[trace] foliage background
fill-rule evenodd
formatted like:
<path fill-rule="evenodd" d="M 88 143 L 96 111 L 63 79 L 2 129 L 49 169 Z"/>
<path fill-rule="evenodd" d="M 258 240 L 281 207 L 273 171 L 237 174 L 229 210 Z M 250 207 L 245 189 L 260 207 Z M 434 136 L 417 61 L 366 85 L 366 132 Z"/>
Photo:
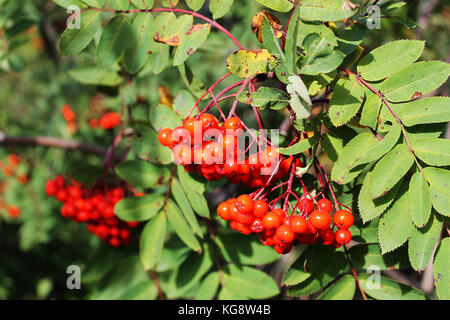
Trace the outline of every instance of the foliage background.
<path fill-rule="evenodd" d="M 137 236 L 130 246 L 118 249 L 107 247 L 87 232 L 84 225 L 78 225 L 61 218 L 57 201 L 46 197 L 43 188 L 45 181 L 59 173 L 69 173 L 80 177 L 101 164 L 102 159 L 98 156 L 52 148 L 36 148 L 0 147 L 0 160 L 5 161 L 9 153 L 19 154 L 22 160 L 20 171 L 30 175 L 30 182 L 24 185 L 0 173 L 0 181 L 7 181 L 7 187 L 1 196 L 6 202 L 20 206 L 22 213 L 18 219 L 11 219 L 5 210 L 0 210 L 0 299 L 74 299 L 97 298 L 156 298 L 156 288 L 139 268 L 140 262 L 136 254 L 139 250 Z M 148 100 L 148 105 L 158 104 L 160 98 L 158 87 L 165 86 L 175 96 L 186 87 L 175 68 L 169 68 L 156 75 L 148 73 L 135 80 L 136 85 L 122 96 L 113 88 L 81 85 L 67 73 L 75 64 L 90 63 L 90 52 L 73 57 L 61 56 L 58 52 L 58 40 L 63 30 L 67 16 L 64 9 L 55 5 L 52 1 L 20 0 L 21 6 L 12 16 L 4 17 L 5 11 L 0 10 L 0 131 L 13 136 L 29 136 L 46 135 L 81 141 L 106 147 L 111 143 L 112 136 L 100 130 L 93 130 L 87 125 L 89 105 L 101 104 L 112 110 L 120 111 L 123 99 L 131 100 L 137 96 Z M 408 1 L 408 5 L 399 10 L 399 15 L 410 18 L 422 25 L 424 29 L 409 29 L 394 21 L 383 19 L 381 30 L 370 31 L 362 43 L 363 47 L 371 49 L 391 40 L 402 38 L 427 40 L 422 59 L 449 61 L 450 6 L 443 1 Z M 212 32 L 203 46 L 189 58 L 189 65 L 204 83 L 212 84 L 226 72 L 224 58 L 235 49 L 234 44 L 220 32 Z M 248 48 L 258 46 L 255 36 L 251 33 L 250 22 L 253 15 L 262 8 L 254 0 L 242 0 L 220 21 Z M 432 278 L 427 271 L 421 274 L 410 269 L 404 271 L 385 271 L 393 278 L 421 289 L 428 294 L 432 293 Z M 75 264 L 83 268 L 83 289 L 70 291 L 66 289 L 66 267 Z M 62 104 L 70 104 L 77 115 L 78 129 L 76 133 L 69 133 L 60 111 Z M 212 207 L 236 190 L 226 187 L 208 196 Z M 264 268 L 279 282 L 282 275 L 283 261 L 270 264 Z M 432 95 L 449 95 L 449 86 L 444 86 Z M 149 281 L 146 291 L 138 290 L 143 281 Z M 142 104 L 136 109 L 144 115 L 146 106 Z M 180 241 L 173 240 L 171 244 L 176 249 Z M 206 15 L 210 14 L 206 7 L 199 12 Z M 165 270 L 165 265 L 160 265 L 158 270 Z M 177 254 L 187 254 L 178 249 Z M 282 23 L 287 21 L 284 15 Z"/>

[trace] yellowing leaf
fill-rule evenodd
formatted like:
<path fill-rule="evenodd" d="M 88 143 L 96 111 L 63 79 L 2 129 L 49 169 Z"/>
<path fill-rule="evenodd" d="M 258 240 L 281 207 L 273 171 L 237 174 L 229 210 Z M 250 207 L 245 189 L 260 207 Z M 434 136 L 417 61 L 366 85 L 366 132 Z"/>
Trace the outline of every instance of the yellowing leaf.
<path fill-rule="evenodd" d="M 256 74 L 266 73 L 272 70 L 275 66 L 276 58 L 269 53 L 266 49 L 255 49 L 251 50 L 241 50 L 236 52 L 229 55 L 227 59 L 227 67 L 229 71 L 238 76 L 242 78 L 247 78 L 252 76 Z"/>

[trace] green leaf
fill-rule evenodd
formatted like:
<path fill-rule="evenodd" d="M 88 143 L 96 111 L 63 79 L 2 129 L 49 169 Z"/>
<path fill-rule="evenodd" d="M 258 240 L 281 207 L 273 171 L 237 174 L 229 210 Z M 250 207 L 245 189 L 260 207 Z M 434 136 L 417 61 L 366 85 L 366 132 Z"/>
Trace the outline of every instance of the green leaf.
<path fill-rule="evenodd" d="M 150 110 L 149 118 L 152 125 L 155 130 L 159 131 L 165 128 L 173 129 L 181 125 L 182 123 L 181 119 L 177 115 L 171 108 L 166 105 L 160 104 L 151 107 Z"/>
<path fill-rule="evenodd" d="M 178 4 L 179 0 L 160 0 L 161 4 L 165 7 L 169 8 L 173 8 Z"/>
<path fill-rule="evenodd" d="M 228 70 L 237 76 L 243 78 L 247 78 L 252 76 L 256 74 L 267 73 L 272 70 L 275 66 L 276 58 L 269 53 L 266 49 L 255 49 L 253 50 L 241 50 L 233 53 L 229 55 L 226 61 Z"/>
<path fill-rule="evenodd" d="M 192 178 L 180 165 L 177 170 L 180 183 L 192 207 L 196 213 L 205 218 L 210 219 L 210 213 L 209 209 L 208 204 L 203 194 L 205 190 L 205 186 L 201 183 Z"/>
<path fill-rule="evenodd" d="M 406 144 L 399 144 L 389 152 L 377 163 L 372 172 L 372 176 L 370 186 L 370 193 L 372 198 L 375 199 L 385 194 L 401 179 L 402 179 L 411 167 L 414 161 L 414 158 Z"/>
<path fill-rule="evenodd" d="M 182 166 L 177 166 L 177 173 L 181 184 L 182 184 L 183 188 L 196 191 L 198 193 L 202 194 L 204 193 L 206 189 L 204 181 L 199 178 L 189 174 Z"/>
<path fill-rule="evenodd" d="M 425 228 L 420 229 L 414 228 L 408 243 L 408 255 L 413 269 L 420 272 L 424 270 L 430 260 L 432 256 L 433 251 L 437 244 L 441 233 L 443 223 L 441 219 L 434 213 Z"/>
<path fill-rule="evenodd" d="M 304 281 L 310 277 L 312 273 L 306 270 L 305 271 L 305 266 L 306 256 L 302 255 L 293 263 L 288 268 L 283 276 L 282 283 L 283 285 L 287 286 L 291 286 L 296 285 Z"/>
<path fill-rule="evenodd" d="M 379 284 L 374 280 L 376 275 L 372 275 L 365 273 L 359 275 L 359 280 L 363 290 L 365 293 L 374 298 L 380 300 L 426 300 L 426 296 L 419 290 L 415 288 L 402 284 L 384 276 L 380 276 L 379 280 Z"/>
<path fill-rule="evenodd" d="M 335 126 L 341 126 L 353 118 L 359 110 L 364 98 L 364 90 L 361 84 L 356 80 L 355 76 L 350 75 L 349 79 L 342 78 L 337 83 L 330 102 L 330 107 L 328 112 L 330 119 Z"/>
<path fill-rule="evenodd" d="M 424 137 L 424 138 L 417 139 L 412 143 L 412 147 L 416 155 L 424 162 L 430 165 L 435 166 L 445 166 L 450 165 L 450 140 L 441 138 Z"/>
<path fill-rule="evenodd" d="M 380 89 L 389 101 L 398 102 L 411 100 L 419 94 L 424 95 L 441 86 L 447 79 L 450 74 L 450 64 L 439 61 L 425 61 L 415 63 L 393 74 L 384 81 Z"/>
<path fill-rule="evenodd" d="M 150 194 L 140 197 L 128 197 L 123 199 L 115 205 L 114 209 L 114 213 L 122 220 L 131 222 L 138 221 L 143 221 L 148 220 L 152 218 L 158 213 L 162 206 L 164 202 L 164 196 L 157 194 Z"/>
<path fill-rule="evenodd" d="M 313 33 L 319 34 L 321 38 L 325 38 L 325 40 L 333 46 L 337 46 L 338 44 L 337 39 L 332 30 L 326 26 L 322 24 L 315 22 L 310 22 L 306 21 L 298 20 L 299 28 L 298 26 L 297 42 L 297 46 L 301 46 L 306 36 Z"/>
<path fill-rule="evenodd" d="M 293 5 L 290 1 L 286 0 L 257 0 L 257 2 L 264 6 L 265 6 L 275 11 L 283 12 L 287 12 L 291 10 L 293 6 Z"/>
<path fill-rule="evenodd" d="M 359 158 L 357 162 L 359 164 L 371 162 L 379 159 L 392 149 L 396 144 L 401 134 L 401 125 L 394 124 L 391 129 L 386 136 L 385 135 L 382 141 L 381 141 Z"/>
<path fill-rule="evenodd" d="M 356 286 L 355 280 L 352 275 L 346 275 L 340 279 L 325 290 L 317 299 L 320 300 L 352 300 L 355 294 Z"/>
<path fill-rule="evenodd" d="M 168 168 L 160 166 L 155 165 L 145 161 L 139 160 L 130 160 L 123 163 L 116 167 L 116 173 L 122 178 L 127 181 L 134 186 L 145 188 L 153 188 L 164 184 L 168 182 L 170 176 L 170 172 Z"/>
<path fill-rule="evenodd" d="M 321 140 L 321 145 L 322 149 L 328 156 L 331 161 L 336 162 L 338 158 L 342 153 L 344 148 L 343 141 L 339 138 L 332 135 L 328 133 L 326 133 L 322 135 Z"/>
<path fill-rule="evenodd" d="M 300 67 L 300 73 L 303 74 L 312 75 L 320 73 L 327 73 L 336 69 L 342 62 L 344 58 L 344 54 L 342 52 L 333 50 L 333 46 L 328 42 L 326 38 L 315 33 L 306 36 L 302 45 L 306 51 L 305 56 L 299 59 L 298 63 Z"/>
<path fill-rule="evenodd" d="M 197 292 L 196 296 L 196 300 L 212 300 L 215 296 L 219 288 L 220 282 L 220 278 L 218 272 L 211 272 L 203 279 Z"/>
<path fill-rule="evenodd" d="M 364 244 L 360 245 L 356 245 L 349 250 L 349 254 L 355 268 L 356 272 L 366 272 L 372 266 L 377 266 L 381 270 L 387 270 L 410 269 L 410 263 L 407 257 L 407 249 L 403 247 L 397 250 L 399 251 L 383 254 L 382 256 L 380 248 L 378 244 Z"/>
<path fill-rule="evenodd" d="M 448 185 L 450 180 L 450 171 L 444 169 L 429 167 L 422 169 L 426 179 L 430 185 L 430 191 L 431 201 L 433 206 L 437 212 L 441 214 L 446 216 L 450 216 L 450 189 Z"/>
<path fill-rule="evenodd" d="M 186 221 L 177 205 L 170 199 L 169 199 L 166 206 L 165 211 L 168 220 L 171 225 L 177 234 L 184 243 L 193 250 L 198 252 L 202 252 L 200 244 L 192 231 Z"/>
<path fill-rule="evenodd" d="M 284 52 L 281 48 L 279 41 L 271 25 L 267 18 L 265 18 L 263 24 L 262 29 L 262 33 L 263 43 L 267 50 L 272 54 L 276 56 L 279 60 L 280 64 L 283 64 L 285 68 L 286 66 Z"/>
<path fill-rule="evenodd" d="M 375 218 L 367 223 L 363 226 L 360 226 L 360 223 L 356 223 L 348 230 L 350 231 L 352 235 L 353 240 L 368 244 L 377 243 L 378 243 L 378 230 L 379 218 Z"/>
<path fill-rule="evenodd" d="M 173 65 L 176 66 L 181 64 L 193 53 L 200 47 L 207 38 L 210 32 L 211 24 L 197 24 L 192 26 L 190 30 L 189 30 L 181 36 L 181 40 L 178 46 L 174 56 L 174 60 Z"/>
<path fill-rule="evenodd" d="M 300 4 L 300 18 L 303 20 L 308 20 L 312 21 L 316 20 L 321 21 L 337 21 L 351 17 L 356 11 L 349 8 L 345 5 L 346 0 L 302 0 Z"/>
<path fill-rule="evenodd" d="M 113 271 L 98 284 L 96 284 L 97 289 L 88 299 L 98 300 L 121 299 L 139 298 L 139 295 L 147 293 L 146 298 L 151 299 L 157 297 L 157 288 L 147 275 L 139 258 L 136 254 L 131 256 L 128 256 L 115 264 Z"/>
<path fill-rule="evenodd" d="M 262 110 L 268 109 L 280 110 L 289 105 L 290 101 L 290 96 L 283 91 L 275 88 L 267 87 L 261 87 L 255 92 L 250 93 L 246 91 L 242 92 L 238 97 L 239 101 L 253 106 L 258 107 Z"/>
<path fill-rule="evenodd" d="M 339 275 L 344 272 L 347 266 L 347 262 L 345 257 L 342 252 L 335 252 L 335 254 L 330 255 L 327 263 L 323 263 L 318 266 L 312 271 L 312 275 L 304 281 L 294 286 L 288 288 L 288 295 L 294 297 L 298 297 L 312 294 L 316 292 L 322 288 L 326 286 L 331 282 Z"/>
<path fill-rule="evenodd" d="M 198 285 L 202 277 L 210 270 L 213 263 L 212 260 L 211 249 L 205 244 L 205 247 L 202 254 L 195 253 L 191 253 L 187 259 L 171 274 L 169 285 L 164 291 L 166 292 L 169 299 L 173 299 L 185 296 L 195 295 L 195 291 L 189 294 L 188 291 Z"/>
<path fill-rule="evenodd" d="M 53 0 L 54 3 L 64 8 L 68 8 L 69 6 L 73 6 L 73 5 L 77 6 L 82 9 L 87 7 L 84 3 L 79 0 Z M 21 5 L 21 1 L 17 1 L 12 5 L 11 4 L 12 2 L 10 1 L 10 6 L 15 6 L 17 7 L 14 9 L 9 9 L 13 11 L 15 10 L 18 10 L 22 4 Z M 2 19 L 0 19 L 0 23 L 2 22 L 1 20 L 6 19 L 2 17 Z M 4 8 L 2 9 L 6 10 L 8 9 Z"/>
<path fill-rule="evenodd" d="M 131 1 L 137 8 L 142 10 L 145 9 L 150 9 L 152 8 L 154 4 L 154 0 L 131 0 Z M 145 14 L 148 15 L 150 14 Z"/>
<path fill-rule="evenodd" d="M 145 270 L 150 270 L 154 268 L 158 262 L 163 250 L 165 240 L 167 225 L 166 221 L 166 217 L 162 212 L 151 220 L 146 224 L 142 232 L 140 240 L 140 257 L 141 261 L 144 266 Z"/>
<path fill-rule="evenodd" d="M 188 223 L 195 233 L 201 237 L 202 235 L 199 224 L 186 195 L 183 190 L 178 180 L 175 177 L 172 181 L 171 192 L 173 196 L 181 210 Z"/>
<path fill-rule="evenodd" d="M 378 234 L 380 246 L 383 254 L 391 251 L 399 247 L 404 243 L 405 243 L 412 233 L 413 226 L 409 212 L 410 208 L 410 201 L 406 182 L 401 187 L 392 206 L 386 211 L 379 221 L 379 229 Z"/>
<path fill-rule="evenodd" d="M 308 90 L 304 83 L 298 75 L 290 76 L 287 78 L 289 83 L 286 87 L 286 91 L 291 95 L 290 104 L 295 113 L 296 120 L 300 120 L 308 118 L 311 114 L 311 110 L 312 102 L 308 92 Z"/>
<path fill-rule="evenodd" d="M 195 101 L 192 95 L 189 91 L 182 89 L 184 90 L 180 90 L 174 100 L 173 105 L 173 109 L 178 116 L 182 119 L 185 119 L 188 115 L 189 112 L 191 108 L 195 103 Z M 194 116 L 197 110 L 196 109 L 193 113 Z"/>
<path fill-rule="evenodd" d="M 209 9 L 213 15 L 213 19 L 215 20 L 220 18 L 224 16 L 231 8 L 233 4 L 234 0 L 210 0 L 209 3 Z"/>
<path fill-rule="evenodd" d="M 190 91 L 194 94 L 195 97 L 199 98 L 205 93 L 207 89 L 205 84 L 195 75 L 186 63 L 185 63 L 178 66 L 177 66 L 180 73 L 181 77 Z M 204 97 L 207 98 L 208 96 Z"/>
<path fill-rule="evenodd" d="M 363 132 L 355 137 L 349 142 L 345 146 L 333 168 L 331 176 L 332 180 L 340 184 L 345 184 L 353 180 L 360 174 L 364 167 L 358 163 L 358 160 L 361 155 L 364 155 L 380 142 L 370 132 Z"/>
<path fill-rule="evenodd" d="M 131 25 L 129 34 L 126 36 L 130 37 L 129 43 L 124 52 L 124 65 L 127 71 L 133 74 L 138 72 L 145 64 L 149 57 L 149 47 L 152 40 L 150 31 L 152 26 L 153 20 L 152 15 L 147 13 L 138 13 L 133 20 Z"/>
<path fill-rule="evenodd" d="M 186 247 L 184 243 L 180 240 L 178 236 L 172 235 L 169 239 L 165 244 L 161 256 L 155 269 L 156 272 L 163 272 L 176 269 L 185 261 L 192 252 L 191 252 L 190 248 Z"/>
<path fill-rule="evenodd" d="M 412 126 L 420 124 L 446 122 L 450 121 L 450 109 L 447 107 L 450 103 L 450 97 L 428 97 L 421 99 L 406 104 L 398 111 L 398 116 L 406 126 Z"/>
<path fill-rule="evenodd" d="M 376 95 L 371 93 L 372 94 L 368 94 L 368 96 L 363 105 L 362 112 L 361 111 L 360 124 L 362 125 L 371 127 L 372 129 L 376 129 L 379 111 L 383 103 L 381 98 Z"/>
<path fill-rule="evenodd" d="M 108 67 L 118 60 L 126 46 L 130 35 L 130 26 L 131 20 L 125 15 L 119 15 L 109 20 L 102 32 L 97 48 L 96 55 L 97 63 L 101 66 Z"/>
<path fill-rule="evenodd" d="M 358 201 L 358 209 L 363 222 L 363 224 L 381 215 L 390 205 L 394 200 L 400 186 L 400 183 L 397 183 L 390 191 L 383 196 L 376 199 L 372 199 L 370 192 L 370 188 L 372 173 L 368 172 L 365 178 L 359 194 Z"/>
<path fill-rule="evenodd" d="M 224 286 L 240 292 L 249 298 L 254 299 L 264 299 L 272 297 L 280 293 L 278 287 L 273 279 L 265 273 L 259 270 L 246 266 L 237 266 L 233 264 L 228 264 L 224 270 L 223 278 Z"/>
<path fill-rule="evenodd" d="M 310 138 L 304 139 L 293 145 L 289 147 L 283 148 L 278 148 L 279 153 L 286 155 L 293 155 L 301 153 L 311 148 L 318 143 L 318 135 L 314 135 L 314 136 Z"/>
<path fill-rule="evenodd" d="M 223 285 L 219 293 L 218 298 L 220 300 L 248 300 L 248 299 L 242 292 L 239 288 L 224 286 Z"/>
<path fill-rule="evenodd" d="M 162 164 L 169 164 L 173 162 L 173 155 L 170 149 L 161 145 L 158 140 L 158 133 L 153 130 L 146 130 L 145 132 L 141 132 L 141 136 L 133 138 L 131 145 L 131 150 L 137 155 L 141 158 L 153 163 Z"/>
<path fill-rule="evenodd" d="M 434 283 L 436 287 L 436 291 L 438 296 L 441 300 L 450 300 L 450 271 L 448 267 L 448 258 L 450 255 L 450 238 L 447 237 L 442 240 L 436 252 L 433 265 Z"/>
<path fill-rule="evenodd" d="M 348 55 L 351 53 L 359 46 L 363 39 L 365 34 L 365 27 L 361 24 L 355 24 L 349 29 L 344 30 L 337 39 L 338 45 L 337 49 L 346 55 Z M 330 30 L 329 28 L 326 29 Z"/>
<path fill-rule="evenodd" d="M 410 211 L 411 217 L 415 225 L 419 228 L 424 227 L 429 219 L 431 212 L 432 207 L 431 203 L 430 192 L 428 184 L 426 180 L 420 172 L 416 172 L 412 177 L 410 181 L 409 187 L 410 201 L 411 202 Z"/>
<path fill-rule="evenodd" d="M 279 259 L 279 254 L 274 251 L 273 248 L 262 245 L 257 239 L 249 239 L 244 235 L 232 233 L 234 234 L 219 234 L 215 237 L 215 241 L 222 255 L 226 261 L 247 265 L 262 265 L 271 263 Z"/>
<path fill-rule="evenodd" d="M 297 6 L 294 10 L 291 16 L 291 21 L 285 37 L 285 42 L 284 51 L 286 68 L 289 74 L 293 75 L 297 74 L 296 62 L 297 58 L 297 35 L 299 26 L 298 21 L 298 17 L 299 7 Z"/>
<path fill-rule="evenodd" d="M 88 10 L 82 12 L 80 17 L 79 17 L 81 25 L 79 29 L 66 29 L 61 36 L 60 41 L 60 48 L 61 54 L 66 55 L 74 55 L 80 52 L 87 47 L 94 37 L 96 32 L 100 28 L 101 20 L 101 12 L 93 10 Z"/>
<path fill-rule="evenodd" d="M 69 75 L 73 78 L 81 83 L 89 85 L 115 86 L 119 85 L 123 80 L 116 71 L 109 69 L 102 68 L 93 66 L 95 67 L 81 67 L 74 69 L 68 71 Z"/>
<path fill-rule="evenodd" d="M 177 18 L 173 12 L 164 12 L 157 16 L 155 20 L 154 27 L 153 31 L 154 33 L 153 37 L 154 41 L 166 44 L 172 46 L 177 46 L 180 44 L 181 38 L 192 26 L 193 22 L 193 16 L 185 14 L 180 16 Z"/>
<path fill-rule="evenodd" d="M 102 8 L 104 5 L 104 0 L 81 0 L 85 3 L 91 7 L 98 8 Z"/>
<path fill-rule="evenodd" d="M 128 10 L 129 6 L 129 0 L 106 0 L 106 3 L 111 7 L 116 10 L 124 10 L 124 11 Z"/>
<path fill-rule="evenodd" d="M 201 9 L 205 2 L 205 0 L 186 0 L 186 3 L 190 9 L 191 8 L 193 11 L 197 11 Z"/>
<path fill-rule="evenodd" d="M 417 40 L 399 40 L 389 42 L 373 50 L 364 57 L 359 63 L 357 68 L 358 72 L 365 80 L 372 81 L 381 80 L 410 65 L 416 61 L 421 55 L 424 48 L 425 42 Z"/>

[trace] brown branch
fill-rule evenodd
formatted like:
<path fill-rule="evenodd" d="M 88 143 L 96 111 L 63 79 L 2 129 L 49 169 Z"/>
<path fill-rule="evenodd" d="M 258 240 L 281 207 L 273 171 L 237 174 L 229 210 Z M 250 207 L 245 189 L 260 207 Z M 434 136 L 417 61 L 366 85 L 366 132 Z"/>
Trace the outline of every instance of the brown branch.
<path fill-rule="evenodd" d="M 69 140 L 48 136 L 38 136 L 34 137 L 24 136 L 8 136 L 0 131 L 0 146 L 39 146 L 59 148 L 69 150 L 79 150 L 83 152 L 97 155 L 103 157 L 107 154 L 107 148 L 97 145 L 93 145 L 82 143 L 77 141 Z M 121 158 L 119 154 L 114 157 L 117 161 Z"/>

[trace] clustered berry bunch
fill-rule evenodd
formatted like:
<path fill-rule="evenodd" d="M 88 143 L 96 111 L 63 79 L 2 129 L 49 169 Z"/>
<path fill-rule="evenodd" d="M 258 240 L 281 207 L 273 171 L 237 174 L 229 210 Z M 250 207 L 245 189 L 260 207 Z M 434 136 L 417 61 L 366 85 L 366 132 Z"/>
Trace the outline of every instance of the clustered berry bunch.
<path fill-rule="evenodd" d="M 58 175 L 55 179 L 47 181 L 45 187 L 45 191 L 48 196 L 55 197 L 59 202 L 63 203 L 61 210 L 61 215 L 78 223 L 82 222 L 86 222 L 89 231 L 110 245 L 115 247 L 130 243 L 131 237 L 130 229 L 137 226 L 139 222 L 126 222 L 118 218 L 114 212 L 114 205 L 125 197 L 125 190 L 121 187 L 110 187 L 101 182 L 95 183 L 93 188 L 83 188 L 81 184 L 70 178 L 70 183 L 66 183 L 66 179 Z"/>
<path fill-rule="evenodd" d="M 115 128 L 115 127 L 120 125 L 121 121 L 121 119 L 119 113 L 115 112 L 108 112 L 104 114 L 99 118 L 91 118 L 89 121 L 89 126 L 94 129 L 100 127 L 105 130 L 109 130 Z"/>
<path fill-rule="evenodd" d="M 196 117 L 187 118 L 182 126 L 172 129 L 165 128 L 160 131 L 158 137 L 160 144 L 172 149 L 175 163 L 182 165 L 190 172 L 195 172 L 209 180 L 218 180 L 223 177 L 227 178 L 230 182 L 235 184 L 242 183 L 251 188 L 262 187 L 272 175 L 274 180 L 279 179 L 287 175 L 293 157 L 285 159 L 272 147 L 268 146 L 263 150 L 247 155 L 244 144 L 239 139 L 244 132 L 244 125 L 238 117 L 230 117 L 221 124 L 212 114 L 204 113 Z"/>
<path fill-rule="evenodd" d="M 349 243 L 351 239 L 351 234 L 348 229 L 353 225 L 354 219 L 353 215 L 347 210 L 337 210 L 331 219 L 332 203 L 327 199 L 323 198 L 317 201 L 315 210 L 313 201 L 306 197 L 302 197 L 296 206 L 298 210 L 298 214 L 289 214 L 287 211 L 280 208 L 271 208 L 270 204 L 265 200 L 261 199 L 255 201 L 250 195 L 244 194 L 236 198 L 229 199 L 221 203 L 217 209 L 217 213 L 223 220 L 231 222 L 229 227 L 245 235 L 254 234 L 259 234 L 261 243 L 268 246 L 273 246 L 276 252 L 280 254 L 285 254 L 291 251 L 293 245 L 304 244 L 313 245 L 320 239 L 324 245 L 332 245 L 336 247 Z M 334 227 L 329 227 L 333 220 Z M 332 230 L 336 226 L 336 231 Z"/>
<path fill-rule="evenodd" d="M 26 184 L 29 180 L 29 175 L 20 170 L 24 168 L 19 168 L 20 163 L 21 165 L 21 160 L 17 154 L 12 153 L 8 155 L 7 161 L 4 164 L 0 159 L 0 169 L 5 177 L 11 177 L 15 178 L 18 182 L 22 184 Z"/>
<path fill-rule="evenodd" d="M 70 133 L 75 133 L 77 129 L 76 120 L 76 116 L 70 105 L 66 104 L 64 104 L 61 108 L 61 112 L 66 122 L 67 128 L 68 129 Z"/>

